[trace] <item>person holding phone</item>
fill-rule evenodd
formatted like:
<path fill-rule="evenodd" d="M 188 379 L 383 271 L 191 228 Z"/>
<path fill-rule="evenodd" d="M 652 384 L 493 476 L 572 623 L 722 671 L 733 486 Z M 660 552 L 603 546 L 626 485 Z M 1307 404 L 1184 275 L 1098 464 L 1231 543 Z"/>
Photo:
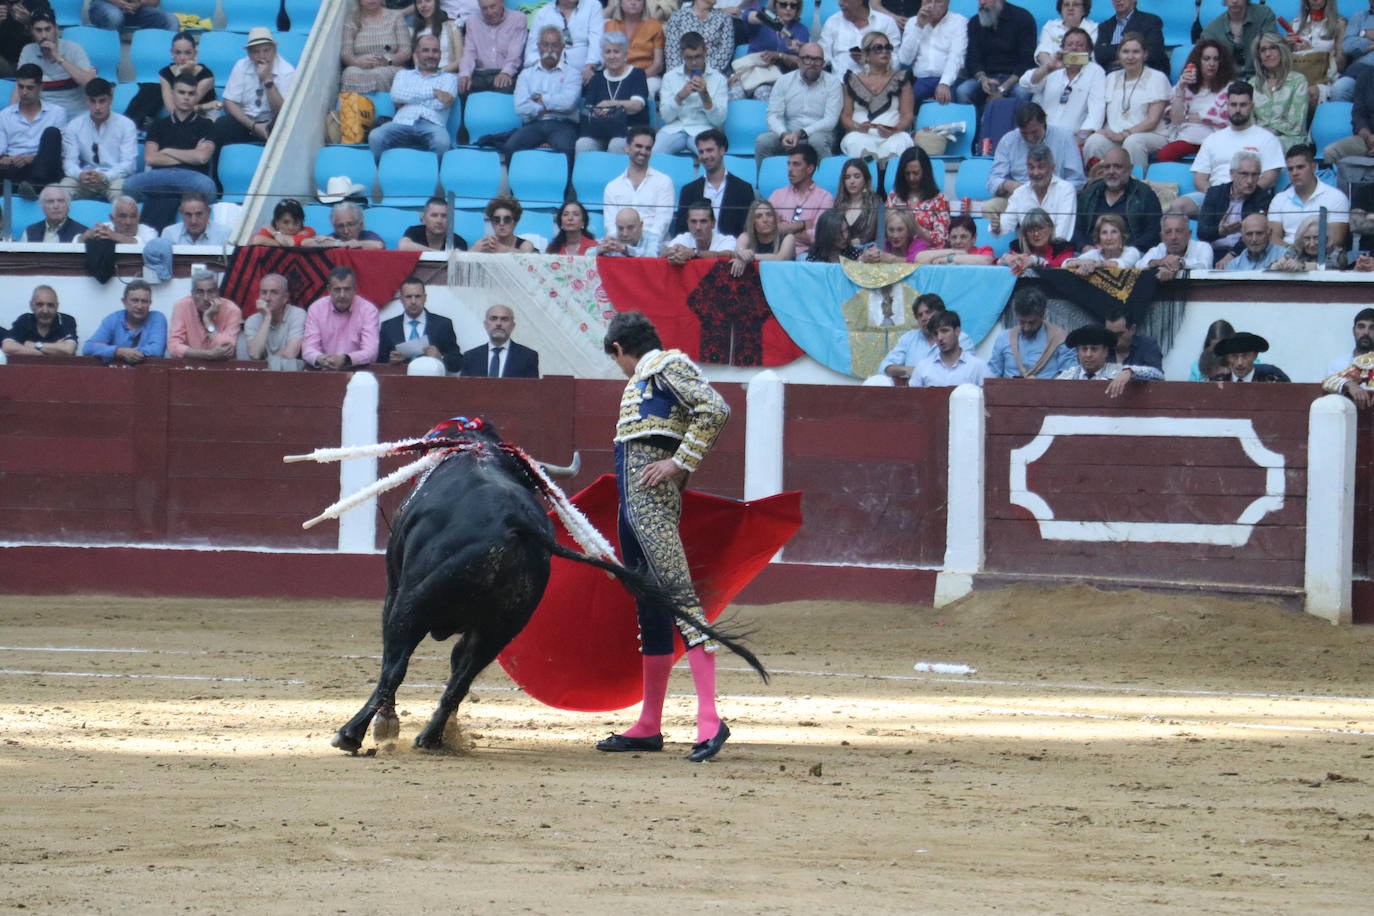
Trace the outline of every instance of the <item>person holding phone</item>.
<path fill-rule="evenodd" d="M 1203 39 L 1197 43 L 1188 57 L 1170 101 L 1169 120 L 1174 130 L 1174 139 L 1159 150 L 1156 156 L 1158 161 L 1178 161 L 1195 154 L 1208 136 L 1228 125 L 1226 88 L 1234 76 L 1234 63 L 1228 50 L 1220 43 L 1212 39 Z"/>
<path fill-rule="evenodd" d="M 1084 125 L 1101 123 L 1106 105 L 1106 72 L 1091 58 L 1092 38 L 1086 30 L 1074 27 L 1065 33 L 1060 49 L 1043 60 L 1038 67 L 1022 75 L 1020 84 L 1045 111 L 1048 124 L 1074 132 L 1080 144 L 1091 132 Z"/>
<path fill-rule="evenodd" d="M 688 150 L 697 135 L 711 128 L 720 128 L 725 122 L 728 100 L 727 80 L 720 71 L 707 65 L 707 46 L 702 34 L 687 31 L 678 42 L 682 65 L 669 70 L 665 75 L 660 93 L 659 112 L 664 125 L 656 136 L 652 152 L 669 154 Z"/>

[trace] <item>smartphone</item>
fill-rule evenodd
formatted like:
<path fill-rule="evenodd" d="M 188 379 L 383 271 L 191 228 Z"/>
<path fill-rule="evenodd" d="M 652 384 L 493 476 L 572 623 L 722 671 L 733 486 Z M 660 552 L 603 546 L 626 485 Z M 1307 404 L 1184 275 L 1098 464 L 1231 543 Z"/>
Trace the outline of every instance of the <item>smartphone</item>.
<path fill-rule="evenodd" d="M 704 70 L 699 68 L 695 68 L 687 72 L 689 77 L 696 78 L 704 76 Z"/>

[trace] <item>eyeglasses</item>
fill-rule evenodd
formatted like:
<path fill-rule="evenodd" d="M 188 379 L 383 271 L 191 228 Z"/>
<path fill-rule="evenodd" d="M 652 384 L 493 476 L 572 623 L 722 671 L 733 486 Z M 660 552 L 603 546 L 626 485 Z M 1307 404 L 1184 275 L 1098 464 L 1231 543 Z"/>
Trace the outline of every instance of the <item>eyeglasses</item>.
<path fill-rule="evenodd" d="M 892 52 L 893 48 L 891 45 L 885 44 L 874 44 L 869 46 L 866 50 L 871 53 L 888 53 Z"/>
<path fill-rule="evenodd" d="M 802 55 L 799 58 L 800 62 L 805 63 L 824 63 L 824 58 L 820 56 Z"/>
<path fill-rule="evenodd" d="M 509 214 L 496 214 L 491 219 L 492 224 L 514 224 L 515 220 L 514 216 Z"/>
<path fill-rule="evenodd" d="M 787 2 L 787 0 L 778 0 L 775 4 L 779 9 L 799 9 L 801 4 L 798 2 Z"/>

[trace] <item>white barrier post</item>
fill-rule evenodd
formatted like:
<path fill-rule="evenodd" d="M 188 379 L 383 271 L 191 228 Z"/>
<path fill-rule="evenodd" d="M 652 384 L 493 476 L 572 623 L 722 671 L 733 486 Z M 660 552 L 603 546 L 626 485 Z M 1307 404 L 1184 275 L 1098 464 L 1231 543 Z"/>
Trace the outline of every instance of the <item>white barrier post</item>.
<path fill-rule="evenodd" d="M 1352 402 L 1343 396 L 1327 395 L 1313 402 L 1309 411 L 1308 460 L 1304 575 L 1305 611 L 1335 624 L 1350 624 L 1352 620 L 1352 564 L 1354 521 L 1354 485 L 1356 445 L 1356 411 Z"/>
<path fill-rule="evenodd" d="M 972 591 L 973 576 L 982 570 L 984 558 L 985 498 L 985 423 L 983 391 L 979 386 L 963 383 L 955 388 L 949 399 L 946 551 L 943 570 L 937 575 L 934 602 L 935 607 L 943 607 Z"/>
<path fill-rule="evenodd" d="M 342 405 L 340 447 L 376 444 L 378 440 L 379 385 L 375 376 L 368 371 L 354 372 L 348 382 Z M 375 551 L 376 525 L 376 503 L 375 498 L 339 516 L 338 551 L 350 553 L 370 553 Z M 353 459 L 339 462 L 340 498 L 344 498 L 374 483 L 377 478 L 377 458 Z"/>
<path fill-rule="evenodd" d="M 778 374 L 772 370 L 764 370 L 749 380 L 746 391 L 747 419 L 746 426 L 744 500 L 760 499 L 783 491 L 784 384 Z"/>

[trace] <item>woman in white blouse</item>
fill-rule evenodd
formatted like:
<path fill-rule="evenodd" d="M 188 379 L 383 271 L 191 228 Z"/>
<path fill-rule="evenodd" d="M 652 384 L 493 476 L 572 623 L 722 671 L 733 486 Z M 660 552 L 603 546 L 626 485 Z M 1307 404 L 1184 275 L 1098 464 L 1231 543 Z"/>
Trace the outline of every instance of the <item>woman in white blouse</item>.
<path fill-rule="evenodd" d="M 1137 249 L 1127 244 L 1128 232 L 1124 219 L 1119 214 L 1104 214 L 1097 219 L 1093 231 L 1093 245 L 1076 257 L 1065 262 L 1062 267 L 1077 271 L 1081 276 L 1086 276 L 1101 268 L 1134 268 L 1142 255 Z"/>
<path fill-rule="evenodd" d="M 1151 154 L 1164 146 L 1167 140 L 1161 128 L 1165 106 L 1172 92 L 1168 77 L 1164 73 L 1145 66 L 1146 51 L 1144 37 L 1137 32 L 1127 32 L 1118 48 L 1118 59 L 1123 68 L 1109 74 L 1106 83 L 1106 107 L 1104 124 L 1087 139 L 1083 147 L 1085 166 L 1089 169 L 1113 146 L 1123 147 L 1131 158 L 1133 166 L 1143 171 Z"/>
<path fill-rule="evenodd" d="M 1088 33 L 1080 28 L 1071 28 L 1065 35 L 1060 49 L 1034 69 L 1023 74 L 1019 83 L 1045 111 L 1048 125 L 1066 128 L 1075 133 L 1080 143 L 1103 121 L 1105 109 L 1106 73 L 1092 58 L 1093 42 Z"/>
<path fill-rule="evenodd" d="M 1057 0 L 1056 9 L 1060 14 L 1060 18 L 1047 21 L 1042 28 L 1034 55 L 1037 64 L 1044 65 L 1062 46 L 1063 38 L 1070 29 L 1082 28 L 1090 36 L 1090 48 L 1097 42 L 1098 24 L 1086 18 L 1091 10 L 1092 0 Z"/>
<path fill-rule="evenodd" d="M 548 25 L 563 31 L 565 42 L 564 59 L 570 67 L 581 72 L 583 86 L 589 82 L 597 66 L 601 64 L 601 41 L 604 29 L 604 12 L 599 0 L 556 0 L 539 8 L 530 22 L 525 52 L 525 67 L 533 67 L 539 64 L 538 35 Z"/>

